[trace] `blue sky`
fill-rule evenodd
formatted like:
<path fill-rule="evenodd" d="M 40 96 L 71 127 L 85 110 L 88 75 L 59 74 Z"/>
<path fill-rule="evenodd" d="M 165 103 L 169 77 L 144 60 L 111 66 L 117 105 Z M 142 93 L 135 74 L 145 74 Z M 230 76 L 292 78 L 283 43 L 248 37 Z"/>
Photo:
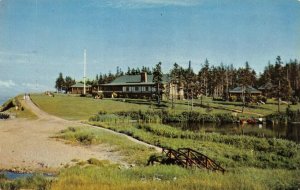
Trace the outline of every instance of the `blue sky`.
<path fill-rule="evenodd" d="M 285 61 L 292 59 L 300 59 L 300 1 L 296 0 L 139 0 L 7 0 L 0 0 L 0 93 L 13 94 L 26 91 L 42 91 L 48 89 L 53 89 L 54 82 L 59 72 L 80 80 L 82 76 L 83 50 L 87 48 L 88 75 L 91 79 L 98 73 L 115 72 L 117 65 L 126 71 L 128 67 L 147 66 L 152 67 L 161 60 L 165 73 L 169 70 L 175 61 L 185 67 L 191 59 L 194 70 L 198 71 L 206 58 L 213 64 L 233 64 L 237 67 L 243 66 L 247 60 L 255 70 L 262 71 L 269 61 L 273 62 L 278 54 Z"/>

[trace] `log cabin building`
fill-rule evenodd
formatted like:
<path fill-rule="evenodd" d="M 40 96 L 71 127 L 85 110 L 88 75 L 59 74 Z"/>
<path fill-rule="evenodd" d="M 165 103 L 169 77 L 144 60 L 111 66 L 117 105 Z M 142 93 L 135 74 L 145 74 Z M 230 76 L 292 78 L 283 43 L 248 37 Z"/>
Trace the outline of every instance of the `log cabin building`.
<path fill-rule="evenodd" d="M 153 97 L 156 93 L 156 86 L 153 80 L 153 75 L 148 75 L 145 71 L 139 75 L 124 75 L 117 78 L 113 81 L 111 83 L 105 84 L 100 85 L 100 90 L 103 92 L 104 96 L 109 98 L 115 95 L 119 98 L 149 98 Z M 162 99 L 167 99 L 166 93 L 170 98 L 183 99 L 183 88 L 178 87 L 178 85 L 171 83 L 170 77 L 165 73 L 162 78 L 162 82 L 163 88 L 162 95 L 163 93 Z"/>
<path fill-rule="evenodd" d="M 240 86 L 237 87 L 231 90 L 229 90 L 229 95 L 232 96 L 238 96 L 236 97 L 241 98 L 243 94 L 250 94 L 250 96 L 257 96 L 262 94 L 262 92 L 258 90 L 251 86 L 247 86 L 246 88 L 243 88 Z"/>
<path fill-rule="evenodd" d="M 74 94 L 83 94 L 84 90 L 84 85 L 83 83 L 79 83 L 79 82 L 71 86 L 71 93 Z M 90 85 L 86 85 L 86 93 L 90 94 L 91 92 L 92 94 L 92 86 Z"/>

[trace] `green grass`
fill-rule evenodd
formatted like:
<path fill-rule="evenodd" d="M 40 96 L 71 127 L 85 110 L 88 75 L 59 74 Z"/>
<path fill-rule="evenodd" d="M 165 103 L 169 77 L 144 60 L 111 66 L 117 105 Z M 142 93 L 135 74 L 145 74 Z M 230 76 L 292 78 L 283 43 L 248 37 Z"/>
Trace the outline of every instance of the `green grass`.
<path fill-rule="evenodd" d="M 137 167 L 126 169 L 121 169 L 117 167 L 107 165 L 109 166 L 85 166 L 87 167 L 77 166 L 63 170 L 56 181 L 52 185 L 52 190 L 65 189 L 70 189 L 74 190 L 81 189 L 100 189 L 105 190 L 112 189 L 116 190 L 131 189 L 141 190 L 164 189 L 176 190 L 181 189 L 262 189 L 297 189 L 299 186 L 299 172 L 295 171 L 279 170 L 272 170 L 270 169 L 266 170 L 251 168 L 238 168 L 229 172 L 224 174 L 224 175 L 218 172 L 209 172 L 202 170 L 190 170 L 175 166 L 159 166 Z"/>
<path fill-rule="evenodd" d="M 69 128 L 60 132 L 56 137 L 84 145 L 99 144 L 108 144 L 112 147 L 113 151 L 118 151 L 124 159 L 124 161 L 131 163 L 142 165 L 146 163 L 149 156 L 155 152 L 154 148 L 149 148 L 143 145 L 138 144 L 130 141 L 125 136 L 121 136 L 105 131 L 89 127 L 69 127 Z"/>
<path fill-rule="evenodd" d="M 7 178 L 3 177 L 1 178 L 0 176 L 0 189 L 7 190 L 27 189 L 38 189 L 43 190 L 50 189 L 52 181 L 49 179 L 41 175 L 39 175 L 38 174 L 30 177 L 17 179 L 15 180 L 8 180 Z"/>
<path fill-rule="evenodd" d="M 273 99 L 268 99 L 267 103 L 265 104 L 258 105 L 254 103 L 249 105 L 249 106 L 244 108 L 244 112 L 251 112 L 259 114 L 262 114 L 263 116 L 268 115 L 274 113 L 278 111 L 277 101 L 276 101 Z M 217 101 L 213 101 L 212 98 L 206 97 L 203 101 L 203 105 L 208 105 L 221 108 L 231 109 L 235 110 L 239 110 L 241 111 L 243 106 L 242 102 L 235 102 Z M 285 112 L 285 111 L 288 106 L 287 104 L 282 103 L 280 106 L 280 111 Z M 290 105 L 292 110 L 295 110 L 300 109 L 300 104 L 296 105 Z M 198 105 L 200 105 L 200 100 L 195 100 L 195 104 Z M 250 116 L 256 116 L 258 115 L 252 114 L 245 114 L 243 115 Z"/>
<path fill-rule="evenodd" d="M 60 94 L 55 94 L 55 97 L 50 97 L 46 95 L 40 94 L 32 94 L 31 97 L 34 103 L 40 107 L 43 110 L 53 115 L 67 119 L 74 120 L 87 120 L 91 116 L 101 111 L 105 111 L 109 113 L 112 113 L 125 110 L 144 110 L 148 109 L 149 105 L 144 105 L 124 102 L 110 99 L 106 99 L 102 100 L 90 98 Z"/>
<path fill-rule="evenodd" d="M 141 111 L 154 110 L 166 110 L 173 114 L 177 114 L 182 112 L 191 110 L 190 101 L 184 100 L 175 100 L 175 109 L 171 109 L 171 102 L 162 102 L 161 106 L 157 108 L 155 101 L 150 102 L 149 100 L 139 99 L 126 99 L 124 103 L 122 99 L 102 99 L 102 100 L 71 95 L 61 94 L 55 94 L 55 97 L 50 97 L 43 94 L 32 94 L 31 97 L 38 106 L 45 111 L 56 116 L 71 120 L 87 120 L 91 116 L 101 111 L 105 111 L 108 113 L 113 113 L 123 111 L 136 111 L 143 110 Z M 216 107 L 209 110 L 205 107 L 201 107 L 199 99 L 195 99 L 194 101 L 193 111 L 205 114 L 217 114 L 232 113 L 232 111 L 225 109 L 242 110 L 242 102 L 236 102 L 214 101 L 209 97 L 203 97 L 203 105 L 206 106 Z M 277 112 L 277 106 L 274 102 L 274 100 L 268 100 L 271 102 L 264 105 L 250 105 L 250 107 L 245 107 L 244 114 L 238 112 L 238 116 L 243 117 L 257 117 L 257 114 L 266 115 Z M 300 104 L 296 105 L 291 105 L 291 109 L 294 110 L 300 109 Z M 284 112 L 288 105 L 282 104 L 280 109 Z"/>
<path fill-rule="evenodd" d="M 125 137 L 121 137 L 111 133 L 94 128 L 86 127 L 71 127 L 59 133 L 56 137 L 87 146 L 94 144 L 110 144 L 113 151 L 118 151 L 128 163 L 134 163 L 138 166 L 131 168 L 123 168 L 92 158 L 86 161 L 78 162 L 77 166 L 63 169 L 58 177 L 51 185 L 51 189 L 161 189 L 269 189 L 296 189 L 300 187 L 299 173 L 300 163 L 300 156 L 299 145 L 293 142 L 279 139 L 267 139 L 254 137 L 216 134 L 208 133 L 184 131 L 165 125 L 157 124 L 141 125 L 121 122 L 114 117 L 113 113 L 124 111 L 166 110 L 175 114 L 188 110 L 187 101 L 176 101 L 175 110 L 170 109 L 170 103 L 164 101 L 162 107 L 158 107 L 146 100 L 127 100 L 111 99 L 97 100 L 89 98 L 57 94 L 54 98 L 39 94 L 32 94 L 32 99 L 42 109 L 49 113 L 66 119 L 77 120 L 86 120 L 100 111 L 104 111 L 108 113 L 107 117 L 101 119 L 107 122 L 91 122 L 92 124 L 117 131 L 131 136 L 151 144 L 169 147 L 176 149 L 182 147 L 189 147 L 197 150 L 205 154 L 219 163 L 227 170 L 224 175 L 218 172 L 209 172 L 205 170 L 197 169 L 188 170 L 177 166 L 171 166 L 159 165 L 146 167 L 145 165 L 149 156 L 156 151 L 130 141 Z M 232 113 L 223 108 L 242 109 L 241 103 L 222 102 L 214 101 L 210 98 L 204 98 L 204 105 L 210 104 L 212 106 L 219 107 L 219 109 L 213 109 L 208 114 L 215 114 Z M 273 103 L 252 108 L 246 108 L 245 111 L 267 114 L 276 112 L 277 106 Z M 201 113 L 208 113 L 206 108 L 200 106 L 200 100 L 195 100 L 194 111 Z M 241 115 L 249 118 L 252 114 Z M 291 107 L 298 110 L 299 105 Z"/>
<path fill-rule="evenodd" d="M 214 133 L 207 133 L 184 131 L 166 125 L 156 124 L 138 125 L 127 123 L 116 123 L 118 124 L 107 123 L 91 122 L 91 124 L 110 129 L 129 135 L 137 139 L 156 145 L 173 148 L 173 149 L 190 147 L 197 150 L 207 155 L 221 164 L 226 167 L 239 167 L 246 166 L 250 167 L 269 168 L 298 169 L 300 168 L 300 149 L 299 145 L 291 141 L 279 139 L 271 139 L 233 135 L 222 135 Z"/>

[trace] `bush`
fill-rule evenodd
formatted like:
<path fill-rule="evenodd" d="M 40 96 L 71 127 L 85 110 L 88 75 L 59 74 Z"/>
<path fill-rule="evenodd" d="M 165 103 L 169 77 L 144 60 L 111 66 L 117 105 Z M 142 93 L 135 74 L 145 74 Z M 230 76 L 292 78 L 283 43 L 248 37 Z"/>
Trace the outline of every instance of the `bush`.
<path fill-rule="evenodd" d="M 97 166 L 101 166 L 102 167 L 110 164 L 108 160 L 99 160 L 95 158 L 91 158 L 87 160 L 87 163 L 93 165 Z"/>
<path fill-rule="evenodd" d="M 296 95 L 295 97 L 292 97 L 291 100 L 292 105 L 297 105 L 299 101 L 299 99 Z"/>
<path fill-rule="evenodd" d="M 3 113 L 0 112 L 0 119 L 8 119 L 10 117 L 9 114 Z"/>
<path fill-rule="evenodd" d="M 77 141 L 85 145 L 90 145 L 94 143 L 95 141 L 95 135 L 94 135 L 90 133 L 78 133 L 80 134 L 75 134 L 75 137 Z"/>
<path fill-rule="evenodd" d="M 256 96 L 256 101 L 259 102 L 261 101 L 265 103 L 267 102 L 267 97 L 261 95 L 257 95 L 259 96 Z"/>
<path fill-rule="evenodd" d="M 232 95 L 232 96 L 229 97 L 229 101 L 234 102 L 238 101 L 237 100 L 237 96 Z"/>

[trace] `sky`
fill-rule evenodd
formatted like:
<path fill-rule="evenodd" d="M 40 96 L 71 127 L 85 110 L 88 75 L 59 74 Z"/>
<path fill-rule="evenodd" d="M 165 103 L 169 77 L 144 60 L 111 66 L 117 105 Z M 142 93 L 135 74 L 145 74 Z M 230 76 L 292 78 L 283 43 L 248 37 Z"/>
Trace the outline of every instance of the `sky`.
<path fill-rule="evenodd" d="M 276 58 L 279 54 L 285 62 L 291 59 L 300 59 L 300 0 L 294 0 L 0 0 L 0 95 L 12 96 L 18 93 L 50 90 L 54 90 L 55 80 L 60 72 L 78 80 L 82 80 L 83 74 L 83 50 L 87 49 L 87 76 L 92 79 L 97 74 L 102 73 L 115 72 L 118 65 L 124 72 L 129 67 L 153 66 L 161 60 L 164 72 L 168 72 L 175 62 L 184 67 L 188 66 L 189 59 L 193 68 L 197 73 L 207 57 L 211 65 L 218 65 L 222 63 L 226 65 L 232 64 L 236 67 L 242 67 L 247 60 L 251 67 L 260 72 L 269 62 L 274 63 Z"/>

